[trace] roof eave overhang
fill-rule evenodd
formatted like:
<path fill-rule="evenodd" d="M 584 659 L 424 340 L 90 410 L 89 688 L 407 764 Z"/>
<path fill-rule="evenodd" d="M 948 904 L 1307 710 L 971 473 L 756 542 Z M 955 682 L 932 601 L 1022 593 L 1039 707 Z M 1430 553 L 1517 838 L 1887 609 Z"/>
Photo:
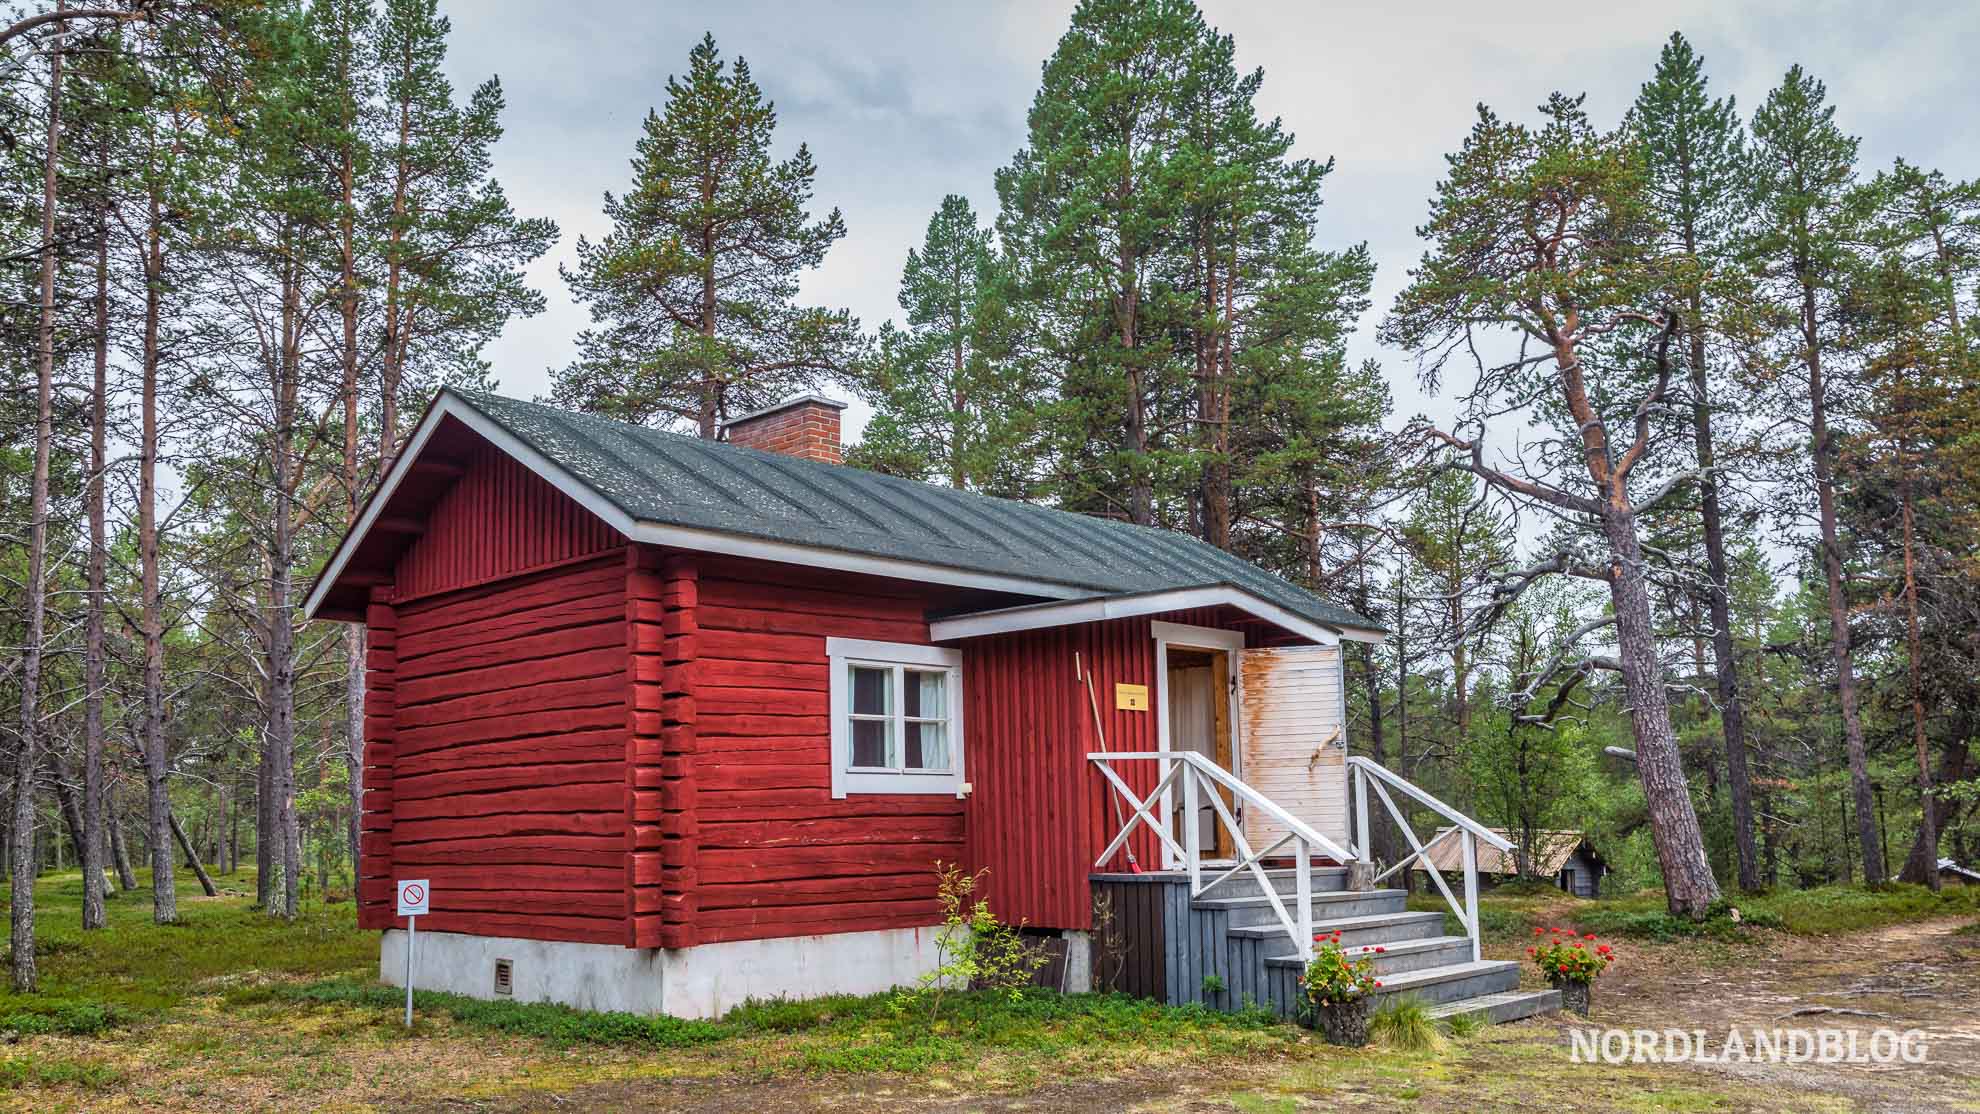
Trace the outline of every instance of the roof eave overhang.
<path fill-rule="evenodd" d="M 1041 597 L 1056 600 L 1090 596 L 1094 588 L 1006 574 L 971 570 L 706 529 L 639 520 L 457 394 L 444 388 L 427 410 L 391 468 L 325 566 L 304 603 L 304 618 L 313 618 L 396 489 L 411 472 L 420 453 L 442 421 L 451 416 L 524 465 L 627 538 L 640 543 L 928 583 Z"/>
<path fill-rule="evenodd" d="M 1186 588 L 1079 598 L 956 616 L 930 624 L 930 640 L 941 642 L 1223 605 L 1229 606 L 1321 645 L 1336 645 L 1343 639 L 1378 642 L 1385 636 L 1379 631 L 1343 628 L 1318 623 L 1237 586 L 1225 583 Z"/>

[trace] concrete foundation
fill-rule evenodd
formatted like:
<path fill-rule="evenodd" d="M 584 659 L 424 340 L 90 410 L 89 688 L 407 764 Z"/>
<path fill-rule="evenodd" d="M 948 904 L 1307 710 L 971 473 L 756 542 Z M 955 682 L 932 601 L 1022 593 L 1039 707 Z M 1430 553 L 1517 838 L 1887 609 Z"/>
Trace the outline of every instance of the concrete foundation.
<path fill-rule="evenodd" d="M 929 927 L 706 944 L 688 949 L 637 949 L 618 946 L 420 931 L 416 934 L 414 983 L 418 989 L 444 991 L 482 999 L 507 997 L 526 1002 L 556 1002 L 584 1009 L 713 1019 L 749 999 L 806 998 L 835 994 L 871 994 L 913 984 L 936 967 L 937 927 Z M 407 933 L 394 928 L 382 934 L 379 976 L 389 985 L 404 986 Z M 495 994 L 497 961 L 510 961 L 511 994 Z"/>

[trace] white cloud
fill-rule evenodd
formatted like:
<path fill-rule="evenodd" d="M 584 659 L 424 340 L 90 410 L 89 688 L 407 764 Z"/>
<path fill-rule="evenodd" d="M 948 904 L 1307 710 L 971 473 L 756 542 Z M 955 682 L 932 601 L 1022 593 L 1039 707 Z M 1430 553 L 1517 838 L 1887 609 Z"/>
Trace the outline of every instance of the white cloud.
<path fill-rule="evenodd" d="M 843 209 L 850 234 L 803 287 L 806 298 L 849 307 L 871 327 L 892 314 L 900 265 L 944 193 L 962 192 L 986 215 L 996 208 L 992 176 L 1020 145 L 1040 65 L 1066 27 L 1072 4 L 778 4 L 749 0 L 710 5 L 518 2 L 451 5 L 455 32 L 449 68 L 460 88 L 500 72 L 511 107 L 496 169 L 520 212 L 558 218 L 565 239 L 531 275 L 550 297 L 546 315 L 513 325 L 488 353 L 506 390 L 526 395 L 547 390 L 546 368 L 563 364 L 585 319 L 556 276 L 556 262 L 573 260 L 577 233 L 600 234 L 599 193 L 623 188 L 638 126 L 705 29 L 713 32 L 727 57 L 744 56 L 780 111 L 780 142 L 808 142 L 819 165 L 818 203 Z M 1682 29 L 1706 59 L 1715 89 L 1751 110 L 1794 61 L 1826 81 L 1843 126 L 1864 137 L 1864 167 L 1873 171 L 1898 154 L 1961 178 L 1980 176 L 1980 70 L 1980 6 L 1933 3 L 1673 3 L 1658 7 L 1591 5 L 1271 3 L 1225 0 L 1204 4 L 1207 19 L 1236 37 L 1240 64 L 1267 70 L 1261 109 L 1282 117 L 1306 156 L 1338 159 L 1319 232 L 1330 246 L 1367 240 L 1380 265 L 1376 303 L 1354 348 L 1388 366 L 1401 414 L 1445 408 L 1415 392 L 1408 355 L 1381 350 L 1371 331 L 1421 249 L 1413 233 L 1448 152 L 1462 139 L 1478 101 L 1521 116 L 1553 90 L 1586 91 L 1597 119 L 1614 119 L 1634 96 L 1671 29 Z"/>

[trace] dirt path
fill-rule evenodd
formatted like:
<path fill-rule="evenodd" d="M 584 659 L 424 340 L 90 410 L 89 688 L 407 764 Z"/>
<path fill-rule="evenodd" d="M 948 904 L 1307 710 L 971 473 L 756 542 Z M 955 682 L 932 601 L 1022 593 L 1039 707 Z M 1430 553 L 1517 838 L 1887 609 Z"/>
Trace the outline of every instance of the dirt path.
<path fill-rule="evenodd" d="M 1875 1029 L 1920 1031 L 1928 1060 L 1921 1064 L 1747 1062 L 1688 1068 L 1797 1092 L 1846 1097 L 1867 1111 L 1980 1110 L 1980 935 L 1958 931 L 1970 922 L 1953 919 L 1900 924 L 1847 937 L 1808 938 L 1769 933 L 1766 943 L 1722 945 L 1702 970 L 1697 962 L 1701 945 L 1624 944 L 1625 961 L 1601 981 L 1592 1023 L 1596 1027 L 1703 1030 L 1716 1048 L 1729 1031 L 1838 1029 L 1856 1033 L 1860 1048 L 1867 1050 Z M 1795 1109 L 1795 1100 L 1784 1094 L 1782 1109 Z"/>
<path fill-rule="evenodd" d="M 1458 1045 L 1443 1056 L 1410 1064 L 1379 1052 L 1348 1056 L 1310 1045 L 1283 1057 L 1155 1067 L 1104 1078 L 1047 1082 L 1014 1091 L 950 1091 L 938 1083 L 894 1077 L 635 1078 L 470 1100 L 438 1098 L 400 1110 L 442 1114 L 535 1111 L 680 1110 L 785 1114 L 814 1111 L 1021 1111 L 1044 1114 L 1096 1111 L 1301 1111 L 1339 1108 L 1480 1112 L 1503 1110 L 1952 1111 L 1980 1113 L 1980 935 L 1959 932 L 1961 920 L 1898 925 L 1847 939 L 1801 938 L 1769 933 L 1756 942 L 1623 943 L 1623 961 L 1602 982 L 1590 1026 L 1597 1028 L 1704 1030 L 1715 1048 L 1729 1030 L 1854 1029 L 1863 1048 L 1876 1028 L 1921 1031 L 1929 1059 L 1922 1064 L 1753 1063 L 1612 1068 L 1569 1063 L 1569 1018 L 1537 1019 Z"/>

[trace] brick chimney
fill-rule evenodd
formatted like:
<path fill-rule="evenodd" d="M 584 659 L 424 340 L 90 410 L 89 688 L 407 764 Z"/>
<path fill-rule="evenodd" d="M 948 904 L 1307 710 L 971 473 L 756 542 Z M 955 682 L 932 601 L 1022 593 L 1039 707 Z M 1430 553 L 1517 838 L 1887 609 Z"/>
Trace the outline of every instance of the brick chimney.
<path fill-rule="evenodd" d="M 730 443 L 832 464 L 842 463 L 841 414 L 848 404 L 811 393 L 785 400 L 772 406 L 729 419 L 722 426 L 724 437 Z"/>

